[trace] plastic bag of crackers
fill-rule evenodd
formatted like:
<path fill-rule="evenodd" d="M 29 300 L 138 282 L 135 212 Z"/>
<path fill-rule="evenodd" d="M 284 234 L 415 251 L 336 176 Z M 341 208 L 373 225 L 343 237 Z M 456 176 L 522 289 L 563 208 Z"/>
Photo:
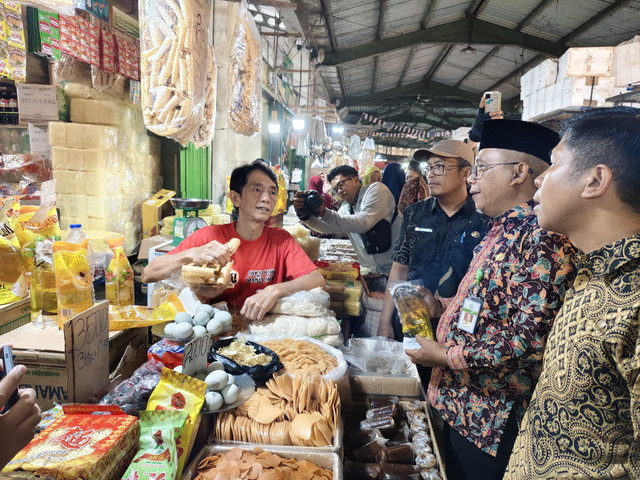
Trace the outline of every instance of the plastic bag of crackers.
<path fill-rule="evenodd" d="M 69 404 L 63 406 L 64 414 L 42 431 L 3 469 L 4 473 L 20 470 L 31 472 L 39 476 L 50 476 L 60 480 L 80 479 L 85 480 L 108 480 L 121 478 L 137 450 L 139 427 L 138 418 L 126 414 L 118 407 L 110 405 L 97 405 Z"/>

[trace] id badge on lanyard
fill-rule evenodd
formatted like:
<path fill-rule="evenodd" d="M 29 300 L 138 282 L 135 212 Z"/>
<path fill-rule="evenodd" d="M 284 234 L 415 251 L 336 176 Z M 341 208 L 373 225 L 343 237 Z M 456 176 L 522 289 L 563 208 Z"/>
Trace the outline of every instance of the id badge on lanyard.
<path fill-rule="evenodd" d="M 462 304 L 457 324 L 457 328 L 463 331 L 473 334 L 475 331 L 478 319 L 483 306 L 483 301 L 475 294 L 465 298 Z M 483 273 L 481 269 L 479 269 L 476 274 L 476 280 L 474 284 L 476 294 L 479 288 L 479 284 L 483 277 Z"/>

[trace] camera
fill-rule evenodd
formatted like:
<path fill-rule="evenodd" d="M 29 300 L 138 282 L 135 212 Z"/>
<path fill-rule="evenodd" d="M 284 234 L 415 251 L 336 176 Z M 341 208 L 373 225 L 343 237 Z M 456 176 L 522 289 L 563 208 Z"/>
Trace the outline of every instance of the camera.
<path fill-rule="evenodd" d="M 303 207 L 297 210 L 297 214 L 300 219 L 306 220 L 316 211 L 324 204 L 324 199 L 317 191 L 313 190 L 309 190 L 300 193 L 299 197 L 303 197 L 304 201 Z"/>

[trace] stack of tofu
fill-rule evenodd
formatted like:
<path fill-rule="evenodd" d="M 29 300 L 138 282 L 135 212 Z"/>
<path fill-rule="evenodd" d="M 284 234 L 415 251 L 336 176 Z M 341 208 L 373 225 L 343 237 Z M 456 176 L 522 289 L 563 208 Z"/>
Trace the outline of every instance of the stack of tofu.
<path fill-rule="evenodd" d="M 63 230 L 75 223 L 81 223 L 84 229 L 117 232 L 125 235 L 125 250 L 130 251 L 141 238 L 141 203 L 163 186 L 160 174 L 160 140 L 149 135 L 145 129 L 140 110 L 128 104 L 113 101 L 73 98 L 71 102 L 71 123 L 51 122 L 49 128 L 53 177 L 56 181 L 57 205 L 60 210 L 60 222 Z"/>
<path fill-rule="evenodd" d="M 628 87 L 640 83 L 640 35 L 631 40 L 614 47 L 593 47 L 571 48 L 557 60 L 546 60 L 524 74 L 521 79 L 521 98 L 523 102 L 522 120 L 542 121 L 564 111 L 577 111 L 584 108 L 595 107 L 610 107 L 614 104 L 605 100 L 626 92 Z"/>

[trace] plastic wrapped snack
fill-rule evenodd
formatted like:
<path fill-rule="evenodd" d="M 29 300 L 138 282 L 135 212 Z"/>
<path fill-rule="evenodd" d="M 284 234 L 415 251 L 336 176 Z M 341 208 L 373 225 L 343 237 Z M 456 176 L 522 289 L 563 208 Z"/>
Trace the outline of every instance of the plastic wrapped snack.
<path fill-rule="evenodd" d="M 205 100 L 203 116 L 203 122 L 192 141 L 197 148 L 206 147 L 212 142 L 215 130 L 216 101 L 217 83 L 215 55 L 213 47 L 209 44 L 209 50 L 207 64 L 207 72 L 206 83 Z"/>
<path fill-rule="evenodd" d="M 234 37 L 234 41 L 231 53 L 231 64 L 229 82 L 230 102 L 228 112 L 228 121 L 233 131 L 246 136 L 252 136 L 258 133 L 260 129 L 261 107 L 261 92 L 260 79 L 262 59 L 260 49 L 260 37 L 252 17 L 249 12 L 245 1 L 241 1 L 239 9 Z"/>
<path fill-rule="evenodd" d="M 0 305 L 14 302 L 26 296 L 28 292 L 21 249 L 17 238 L 14 231 L 19 204 L 15 199 L 10 198 L 4 199 L 0 198 Z"/>
<path fill-rule="evenodd" d="M 329 294 L 318 287 L 311 290 L 305 291 L 300 291 L 288 296 L 280 298 L 269 312 L 272 313 L 312 317 L 321 316 L 327 314 L 330 301 Z"/>
<path fill-rule="evenodd" d="M 407 339 L 412 339 L 418 334 L 426 338 L 433 340 L 435 339 L 427 306 L 424 297 L 419 293 L 418 286 L 415 282 L 403 282 L 397 283 L 391 286 L 391 292 L 396 307 L 400 316 L 403 334 L 405 338 L 405 349 L 419 349 L 420 345 L 415 342 L 408 342 Z"/>
<path fill-rule="evenodd" d="M 210 6 L 206 0 L 142 0 L 140 4 L 141 50 L 141 87 L 144 122 L 149 130 L 159 135 L 169 137 L 184 145 L 193 139 L 201 126 L 205 102 L 209 35 L 208 22 L 201 20 L 210 18 Z"/>

